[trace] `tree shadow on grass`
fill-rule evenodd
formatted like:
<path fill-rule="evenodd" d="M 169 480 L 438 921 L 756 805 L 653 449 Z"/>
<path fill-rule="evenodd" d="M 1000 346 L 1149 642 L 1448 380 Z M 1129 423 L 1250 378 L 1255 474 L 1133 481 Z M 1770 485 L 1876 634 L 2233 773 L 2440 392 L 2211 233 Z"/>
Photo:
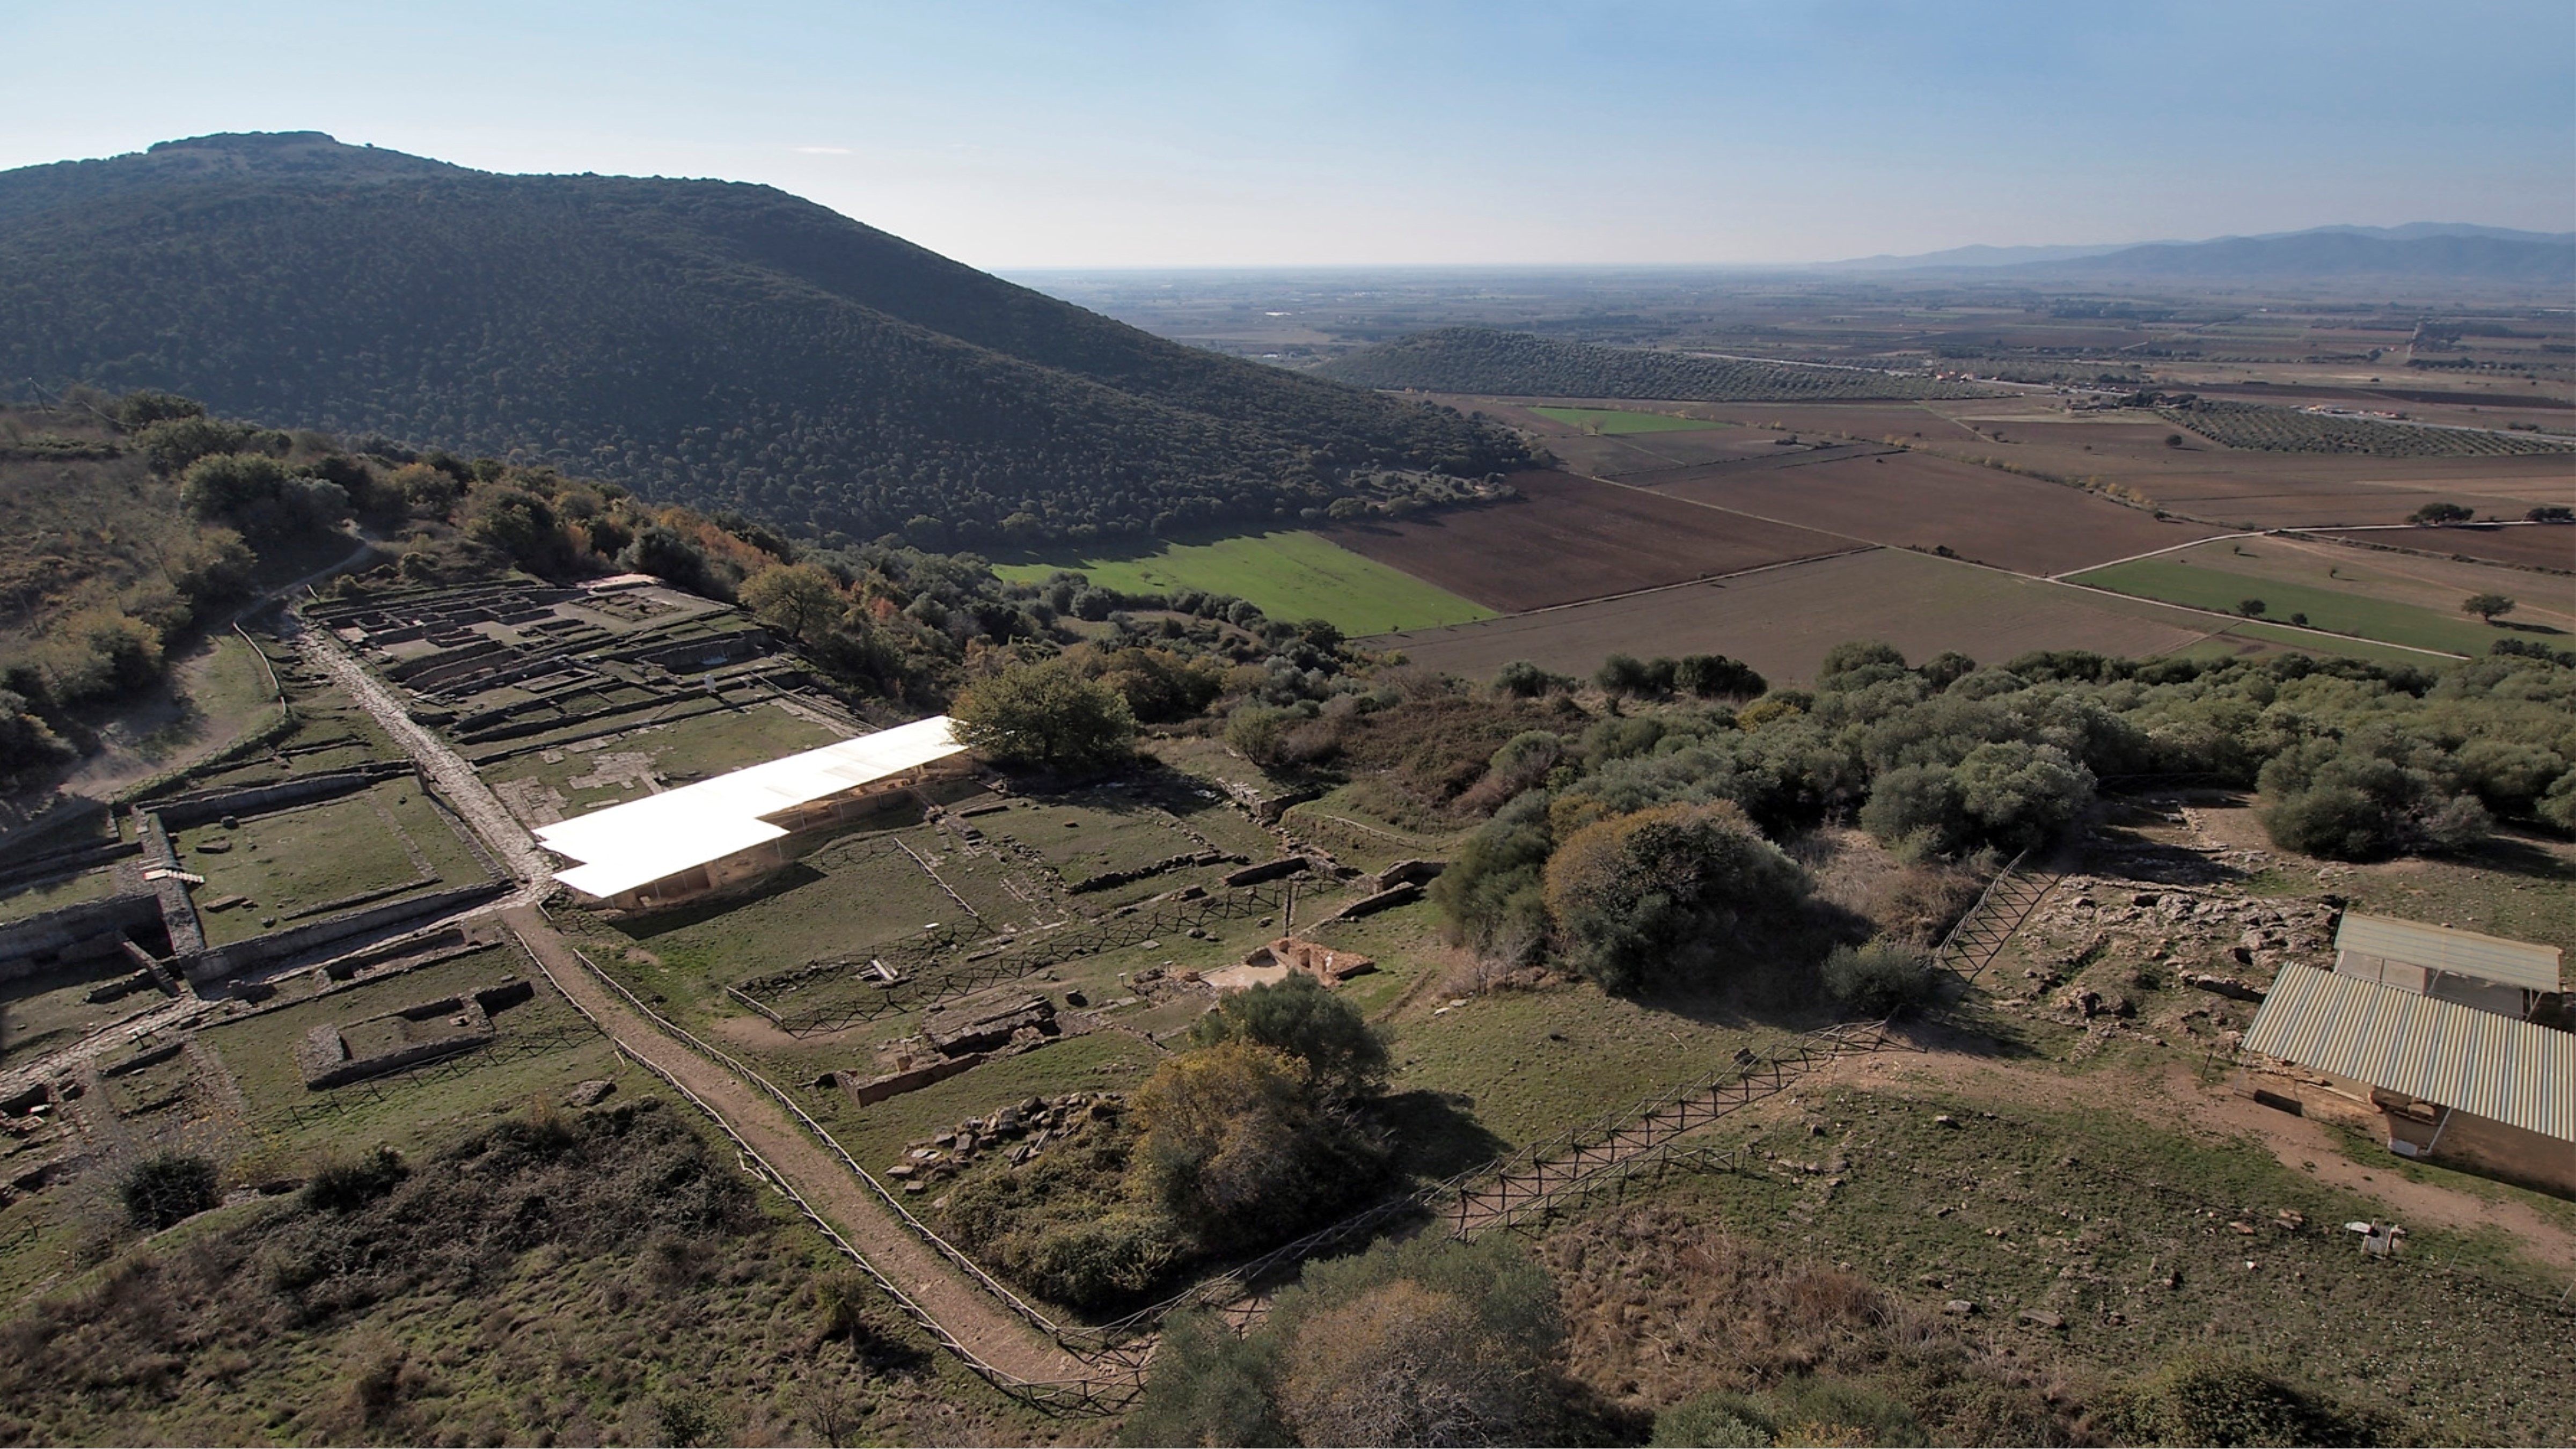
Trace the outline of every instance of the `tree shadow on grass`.
<path fill-rule="evenodd" d="M 2519 833 L 2510 834 L 2498 832 L 2475 845 L 2448 857 L 2461 864 L 2529 878 L 2565 883 L 2576 883 L 2576 866 L 2549 851 L 2539 838 Z"/>
<path fill-rule="evenodd" d="M 1432 1181 L 1448 1178 L 1503 1154 L 1510 1145 L 1479 1122 L 1472 1113 L 1473 1099 L 1457 1094 L 1420 1090 L 1387 1096 L 1374 1107 L 1374 1115 L 1393 1135 L 1399 1171 Z"/>

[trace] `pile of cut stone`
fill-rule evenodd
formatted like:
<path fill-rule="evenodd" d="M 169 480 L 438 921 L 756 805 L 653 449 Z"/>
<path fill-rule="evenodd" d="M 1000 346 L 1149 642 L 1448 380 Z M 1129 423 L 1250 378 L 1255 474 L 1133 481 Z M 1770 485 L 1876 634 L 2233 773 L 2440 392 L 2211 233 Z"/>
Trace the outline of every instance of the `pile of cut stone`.
<path fill-rule="evenodd" d="M 886 1175 L 903 1183 L 906 1193 L 921 1193 L 930 1182 L 952 1177 L 965 1167 L 990 1154 L 1001 1154 L 1012 1167 L 1027 1163 L 1051 1145 L 1072 1139 L 1093 1125 L 1114 1122 L 1125 1106 L 1122 1094 L 1102 1092 L 1072 1092 L 1050 1098 L 1032 1096 L 980 1118 L 971 1118 L 907 1144 L 903 1159 L 888 1169 Z"/>

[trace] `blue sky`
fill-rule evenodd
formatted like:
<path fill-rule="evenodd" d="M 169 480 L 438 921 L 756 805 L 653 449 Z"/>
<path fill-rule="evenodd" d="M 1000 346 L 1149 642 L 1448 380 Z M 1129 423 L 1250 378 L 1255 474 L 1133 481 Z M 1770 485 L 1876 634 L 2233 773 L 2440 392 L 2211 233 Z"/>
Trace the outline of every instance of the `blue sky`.
<path fill-rule="evenodd" d="M 224 130 L 309 129 L 488 169 L 712 176 L 774 184 L 982 267 L 1797 262 L 1979 243 L 2091 243 L 2429 220 L 2576 231 L 2576 3 L 1952 3 L 1446 4 L 494 4 L 34 4 L 0 0 L 0 28 L 17 60 L 0 98 L 0 167 L 132 151 L 157 140 Z"/>

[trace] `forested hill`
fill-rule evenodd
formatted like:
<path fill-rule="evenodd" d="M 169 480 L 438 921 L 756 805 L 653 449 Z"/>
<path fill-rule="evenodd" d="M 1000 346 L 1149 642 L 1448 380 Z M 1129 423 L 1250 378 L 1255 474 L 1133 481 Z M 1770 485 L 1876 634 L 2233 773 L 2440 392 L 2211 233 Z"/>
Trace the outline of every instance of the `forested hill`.
<path fill-rule="evenodd" d="M 1555 340 L 1531 334 L 1470 327 L 1452 327 L 1424 331 L 1333 360 L 1317 370 L 1322 375 L 1366 387 L 1529 397 L 1612 398 L 1715 402 L 1830 401 L 1979 395 L 1982 389 L 1868 370 L 1714 358 Z"/>
<path fill-rule="evenodd" d="M 1137 532 L 1221 517 L 1269 518 L 1354 492 L 1353 470 L 1426 469 L 1474 476 L 1521 461 L 1519 443 L 1454 414 L 1176 344 L 984 274 L 773 188 L 720 182 L 578 176 L 504 176 L 295 133 L 204 137 L 125 157 L 0 172 L 0 389 L 80 383 L 183 391 L 235 416 L 559 464 L 667 499 L 865 539 L 894 530 L 935 548 Z"/>

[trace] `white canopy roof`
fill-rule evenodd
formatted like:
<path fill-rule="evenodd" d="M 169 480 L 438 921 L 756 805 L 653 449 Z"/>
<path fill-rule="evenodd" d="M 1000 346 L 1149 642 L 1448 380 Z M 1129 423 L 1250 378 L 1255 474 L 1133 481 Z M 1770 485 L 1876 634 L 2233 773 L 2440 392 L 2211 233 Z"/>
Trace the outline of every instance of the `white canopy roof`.
<path fill-rule="evenodd" d="M 788 834 L 765 818 L 962 752 L 948 716 L 935 717 L 747 768 L 538 828 L 535 837 L 549 850 L 581 863 L 554 878 L 593 897 L 608 897 Z"/>

